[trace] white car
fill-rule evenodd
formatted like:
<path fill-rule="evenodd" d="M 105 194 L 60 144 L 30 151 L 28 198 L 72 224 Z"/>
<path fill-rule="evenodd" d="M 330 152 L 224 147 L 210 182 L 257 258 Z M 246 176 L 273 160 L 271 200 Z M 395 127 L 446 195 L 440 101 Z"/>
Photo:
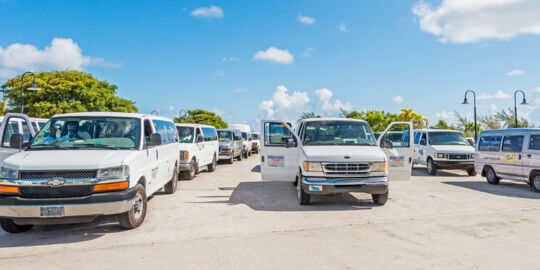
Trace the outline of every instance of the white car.
<path fill-rule="evenodd" d="M 260 133 L 254 132 L 252 132 L 251 135 L 251 140 L 252 138 L 251 145 L 251 151 L 256 154 L 259 153 L 260 149 Z"/>
<path fill-rule="evenodd" d="M 219 158 L 219 145 L 218 136 L 215 127 L 209 125 L 181 123 L 176 125 L 180 138 L 180 168 L 181 178 L 190 180 L 194 178 L 197 173 L 202 169 L 206 168 L 210 172 L 214 172 Z"/>
<path fill-rule="evenodd" d="M 63 114 L 54 116 L 37 134 L 26 149 L 5 159 L 0 170 L 0 225 L 5 231 L 13 233 L 27 231 L 35 224 L 48 224 L 89 222 L 101 215 L 116 215 L 121 226 L 125 228 L 135 228 L 143 223 L 147 210 L 147 198 L 164 187 L 166 193 L 174 193 L 177 186 L 179 158 L 178 133 L 172 120 L 158 116 L 126 113 L 96 112 Z M 22 141 L 22 134 L 13 134 L 11 139 L 15 144 Z"/>
<path fill-rule="evenodd" d="M 243 152 L 244 158 L 248 158 L 251 154 L 251 150 L 252 144 L 251 146 L 252 140 L 251 135 L 250 126 L 245 124 L 229 124 L 228 127 L 230 129 L 236 129 L 240 131 L 244 140 L 243 141 Z"/>
<path fill-rule="evenodd" d="M 467 171 L 468 175 L 472 176 L 476 175 L 474 164 L 474 149 L 469 143 L 461 131 L 450 130 L 424 129 L 415 131 L 414 140 L 414 164 L 421 164 L 426 166 L 427 172 L 431 175 L 435 175 L 439 169 L 463 169 Z"/>
<path fill-rule="evenodd" d="M 285 121 L 262 121 L 261 165 L 261 173 L 263 180 L 284 181 L 294 182 L 297 187 L 298 203 L 302 205 L 310 204 L 311 195 L 318 195 L 348 192 L 363 192 L 372 194 L 372 198 L 375 203 L 381 205 L 386 203 L 388 196 L 388 186 L 389 180 L 406 180 L 410 178 L 412 165 L 412 135 L 399 146 L 395 146 L 388 140 L 376 140 L 367 122 L 361 120 L 341 118 L 313 118 L 299 121 L 296 135 Z M 391 130 L 401 130 L 411 134 L 412 130 L 412 124 L 407 122 L 397 122 L 391 124 L 383 134 Z"/>

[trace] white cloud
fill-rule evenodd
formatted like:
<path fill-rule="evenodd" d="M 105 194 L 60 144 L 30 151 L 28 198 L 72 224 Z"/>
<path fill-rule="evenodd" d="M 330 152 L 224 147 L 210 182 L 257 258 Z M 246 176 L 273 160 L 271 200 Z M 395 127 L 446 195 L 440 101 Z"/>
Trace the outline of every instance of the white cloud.
<path fill-rule="evenodd" d="M 509 72 L 506 74 L 510 76 L 514 76 L 523 75 L 525 72 L 523 70 L 513 70 Z"/>
<path fill-rule="evenodd" d="M 196 9 L 191 12 L 191 15 L 197 17 L 216 18 L 222 18 L 224 15 L 222 8 L 217 6 L 211 6 L 209 7 L 201 7 Z"/>
<path fill-rule="evenodd" d="M 490 111 L 491 115 L 495 115 L 499 110 L 497 106 L 494 104 L 490 104 Z"/>
<path fill-rule="evenodd" d="M 346 24 L 342 22 L 341 22 L 338 27 L 338 29 L 342 32 L 349 32 L 349 30 Z"/>
<path fill-rule="evenodd" d="M 326 88 L 316 90 L 315 93 L 318 99 L 318 103 L 319 109 L 327 115 L 332 115 L 337 112 L 341 112 L 341 110 L 351 111 L 352 106 L 349 102 L 345 103 L 338 99 L 332 102 L 331 99 L 333 95 L 332 91 Z"/>
<path fill-rule="evenodd" d="M 274 47 L 270 47 L 265 51 L 259 51 L 253 56 L 253 60 L 256 60 L 265 61 L 283 64 L 290 64 L 294 62 L 294 56 L 287 50 L 281 50 Z"/>
<path fill-rule="evenodd" d="M 312 47 L 308 47 L 301 55 L 301 57 L 311 57 L 311 54 L 316 50 Z"/>
<path fill-rule="evenodd" d="M 395 104 L 399 104 L 403 103 L 403 97 L 399 96 L 397 96 L 392 99 L 392 100 Z"/>
<path fill-rule="evenodd" d="M 171 113 L 175 112 L 175 108 L 174 105 L 170 105 L 168 108 L 168 112 Z"/>
<path fill-rule="evenodd" d="M 222 62 L 241 62 L 241 59 L 236 57 L 223 57 L 222 60 Z"/>
<path fill-rule="evenodd" d="M 302 16 L 300 13 L 297 18 L 298 22 L 299 22 L 305 25 L 310 25 L 316 22 L 314 17 Z"/>
<path fill-rule="evenodd" d="M 494 94 L 490 94 L 484 93 L 480 94 L 477 98 L 478 100 L 497 99 L 506 99 L 511 98 L 511 95 L 499 90 Z"/>
<path fill-rule="evenodd" d="M 92 57 L 83 55 L 80 47 L 71 38 L 53 38 L 51 45 L 41 50 L 33 45 L 16 43 L 9 45 L 6 48 L 0 47 L 0 77 L 9 77 L 23 70 L 53 69 L 64 70 L 83 70 L 84 67 L 92 65 L 110 67 L 118 66 L 118 64 L 108 62 L 101 58 Z"/>
<path fill-rule="evenodd" d="M 537 87 L 535 91 L 538 93 L 540 93 L 540 87 Z"/>
<path fill-rule="evenodd" d="M 439 119 L 449 122 L 447 121 L 454 121 L 455 119 L 455 113 L 453 112 L 449 112 L 445 110 L 436 113 L 435 116 L 438 120 Z"/>
<path fill-rule="evenodd" d="M 212 111 L 213 112 L 217 115 L 221 117 L 228 118 L 232 118 L 232 115 L 223 110 L 217 108 L 213 108 Z"/>
<path fill-rule="evenodd" d="M 492 39 L 507 40 L 521 34 L 540 34 L 540 1 L 536 0 L 442 0 L 439 6 L 434 8 L 429 4 L 423 1 L 417 2 L 411 10 L 419 18 L 421 31 L 436 35 L 441 42 L 460 43 L 465 43 L 478 42 Z"/>
<path fill-rule="evenodd" d="M 235 88 L 237 89 L 233 89 L 232 92 L 236 93 L 240 93 L 245 92 L 248 90 L 244 88 Z"/>
<path fill-rule="evenodd" d="M 272 99 L 263 101 L 259 105 L 259 109 L 263 112 L 264 116 L 269 119 L 273 119 L 278 118 L 288 120 L 288 116 L 291 114 L 297 115 L 305 110 L 305 106 L 310 102 L 307 92 L 299 92 L 295 91 L 289 96 L 288 90 L 285 86 L 279 85 L 273 95 Z"/>

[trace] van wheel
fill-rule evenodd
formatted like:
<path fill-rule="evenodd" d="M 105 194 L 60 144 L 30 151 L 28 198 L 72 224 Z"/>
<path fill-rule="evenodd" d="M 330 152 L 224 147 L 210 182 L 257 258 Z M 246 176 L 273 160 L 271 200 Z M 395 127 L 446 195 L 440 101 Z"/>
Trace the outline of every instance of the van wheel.
<path fill-rule="evenodd" d="M 426 165 L 427 173 L 430 175 L 436 175 L 437 173 L 437 166 L 434 164 L 432 159 L 430 157 L 427 161 L 427 167 Z"/>
<path fill-rule="evenodd" d="M 213 172 L 215 171 L 217 162 L 216 159 L 215 154 L 212 161 L 212 163 L 207 166 L 207 168 L 209 172 Z"/>
<path fill-rule="evenodd" d="M 248 156 L 251 156 L 252 152 L 251 154 L 251 150 L 248 150 Z"/>
<path fill-rule="evenodd" d="M 136 189 L 136 193 L 132 209 L 127 212 L 118 215 L 118 219 L 120 226 L 121 226 L 127 229 L 133 229 L 139 227 L 144 221 L 147 209 L 147 200 L 145 188 L 141 185 L 137 183 Z"/>
<path fill-rule="evenodd" d="M 30 230 L 34 225 L 19 225 L 15 223 L 12 219 L 0 219 L 0 224 L 3 230 L 9 233 L 20 233 L 25 232 Z"/>
<path fill-rule="evenodd" d="M 183 176 L 182 178 L 186 180 L 191 180 L 195 177 L 196 173 L 196 169 L 198 165 L 197 164 L 195 160 L 193 160 L 190 162 L 190 166 L 188 171 L 184 172 Z"/>
<path fill-rule="evenodd" d="M 241 161 L 243 158 L 243 153 L 241 152 L 237 159 L 239 161 Z"/>
<path fill-rule="evenodd" d="M 300 173 L 296 178 L 297 183 L 296 187 L 297 191 L 297 197 L 299 205 L 309 205 L 310 203 L 311 195 L 304 192 L 301 181 L 300 182 L 301 177 Z"/>
<path fill-rule="evenodd" d="M 178 183 L 178 170 L 175 166 L 172 178 L 169 183 L 166 184 L 164 188 L 166 193 L 168 194 L 172 194 L 176 192 Z"/>
<path fill-rule="evenodd" d="M 234 162 L 234 155 L 231 155 L 231 158 L 226 162 L 229 164 L 233 164 Z"/>
<path fill-rule="evenodd" d="M 372 194 L 372 198 L 374 203 L 378 205 L 385 205 L 385 204 L 387 201 L 389 192 L 387 191 L 386 193 L 380 194 Z"/>
<path fill-rule="evenodd" d="M 477 174 L 475 168 L 470 168 L 466 170 L 468 171 L 467 172 L 469 176 L 476 176 Z"/>
<path fill-rule="evenodd" d="M 243 158 L 247 159 L 248 157 L 248 152 L 247 151 L 243 153 Z"/>
<path fill-rule="evenodd" d="M 536 192 L 540 192 L 540 174 L 536 173 L 531 180 L 531 186 Z"/>
<path fill-rule="evenodd" d="M 485 174 L 486 176 L 486 178 L 489 184 L 493 184 L 494 185 L 499 184 L 500 178 L 498 177 L 497 176 L 493 168 L 492 167 L 488 167 Z"/>

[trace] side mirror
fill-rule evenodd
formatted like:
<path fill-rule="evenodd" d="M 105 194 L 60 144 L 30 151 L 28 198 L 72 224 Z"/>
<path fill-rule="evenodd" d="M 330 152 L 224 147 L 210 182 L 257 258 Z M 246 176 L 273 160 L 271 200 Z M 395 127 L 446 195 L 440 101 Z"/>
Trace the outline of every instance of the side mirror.
<path fill-rule="evenodd" d="M 23 134 L 12 134 L 10 138 L 9 144 L 11 148 L 21 148 L 23 145 Z"/>
<path fill-rule="evenodd" d="M 392 149 L 393 149 L 393 146 L 392 141 L 391 141 L 387 139 L 383 139 L 385 140 L 381 140 L 380 145 L 381 148 Z"/>
<path fill-rule="evenodd" d="M 162 141 L 161 134 L 157 133 L 152 133 L 150 137 L 150 144 L 153 146 L 157 146 L 161 145 Z"/>
<path fill-rule="evenodd" d="M 197 143 L 205 142 L 204 141 L 204 139 L 202 135 L 198 135 L 197 138 Z"/>
<path fill-rule="evenodd" d="M 293 138 L 289 138 L 288 140 L 287 138 L 286 147 L 287 148 L 291 148 L 296 147 L 296 146 L 295 142 Z"/>
<path fill-rule="evenodd" d="M 423 137 L 420 141 L 420 145 L 426 145 L 426 141 Z"/>

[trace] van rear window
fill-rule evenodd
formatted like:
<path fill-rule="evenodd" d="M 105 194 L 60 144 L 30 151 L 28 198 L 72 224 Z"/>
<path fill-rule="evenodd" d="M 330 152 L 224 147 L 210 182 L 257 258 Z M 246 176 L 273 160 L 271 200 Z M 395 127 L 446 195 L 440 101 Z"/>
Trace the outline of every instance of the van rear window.
<path fill-rule="evenodd" d="M 478 149 L 481 151 L 499 151 L 502 139 L 502 136 L 484 136 L 479 139 L 479 145 Z"/>

